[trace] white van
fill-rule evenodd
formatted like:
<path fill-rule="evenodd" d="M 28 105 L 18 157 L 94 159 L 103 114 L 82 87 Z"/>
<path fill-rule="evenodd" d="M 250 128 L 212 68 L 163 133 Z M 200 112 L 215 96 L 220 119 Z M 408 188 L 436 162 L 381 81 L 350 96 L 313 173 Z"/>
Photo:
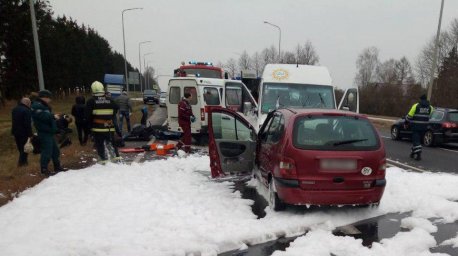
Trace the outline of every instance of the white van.
<path fill-rule="evenodd" d="M 241 81 L 221 79 L 193 77 L 178 77 L 169 79 L 167 100 L 168 128 L 171 131 L 177 131 L 181 132 L 182 130 L 178 123 L 178 104 L 184 96 L 184 93 L 189 92 L 192 96 L 191 104 L 193 113 L 196 118 L 195 122 L 191 124 L 191 132 L 196 139 L 199 139 L 200 135 L 204 135 L 208 134 L 208 118 L 205 106 L 218 106 L 225 107 L 240 113 L 249 119 L 251 119 L 255 122 L 254 116 L 257 109 L 257 104 L 248 89 Z"/>
<path fill-rule="evenodd" d="M 259 90 L 258 117 L 256 128 L 260 127 L 266 118 L 268 113 L 273 110 L 279 108 L 311 108 L 340 109 L 347 110 L 359 113 L 359 100 L 357 88 L 347 89 L 340 103 L 338 108 L 336 104 L 335 93 L 330 74 L 327 68 L 322 66 L 301 65 L 291 64 L 269 64 L 265 66 Z"/>

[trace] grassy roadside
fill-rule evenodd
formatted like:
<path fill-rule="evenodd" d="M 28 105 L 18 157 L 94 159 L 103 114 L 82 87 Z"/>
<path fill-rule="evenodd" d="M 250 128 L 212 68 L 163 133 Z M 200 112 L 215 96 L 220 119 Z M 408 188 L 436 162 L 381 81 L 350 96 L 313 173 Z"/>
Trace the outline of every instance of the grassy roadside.
<path fill-rule="evenodd" d="M 8 101 L 5 107 L 0 108 L 0 136 L 4 142 L 0 144 L 0 206 L 5 204 L 16 196 L 21 192 L 39 183 L 44 178 L 40 175 L 39 164 L 39 155 L 30 154 L 28 159 L 29 165 L 25 167 L 17 167 L 18 154 L 15 143 L 14 138 L 11 134 L 11 111 L 17 104 L 13 101 Z M 87 167 L 94 164 L 97 155 L 92 147 L 92 143 L 88 143 L 85 147 L 79 145 L 75 125 L 73 121 L 69 127 L 74 131 L 69 135 L 73 144 L 60 150 L 62 166 L 71 169 L 79 169 Z M 70 114 L 72 105 L 74 104 L 74 96 L 69 96 L 68 98 L 56 99 L 50 103 L 54 113 L 61 113 Z M 133 109 L 133 113 L 131 117 L 131 125 L 139 123 L 141 119 L 141 114 L 140 110 L 143 105 L 142 101 L 132 101 Z M 153 107 L 149 106 L 149 112 L 151 113 Z M 52 165 L 50 162 L 50 168 L 52 171 Z"/>

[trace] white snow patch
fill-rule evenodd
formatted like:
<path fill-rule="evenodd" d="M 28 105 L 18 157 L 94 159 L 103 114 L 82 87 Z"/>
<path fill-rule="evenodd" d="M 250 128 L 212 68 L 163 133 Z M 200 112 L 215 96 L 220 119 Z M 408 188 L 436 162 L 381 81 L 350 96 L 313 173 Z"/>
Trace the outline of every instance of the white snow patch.
<path fill-rule="evenodd" d="M 422 229 L 430 233 L 434 233 L 437 232 L 438 228 L 432 224 L 429 220 L 421 218 L 412 217 L 408 217 L 401 220 L 401 228 L 404 228 L 412 230 L 412 229 L 417 227 Z"/>
<path fill-rule="evenodd" d="M 368 256 L 415 256 L 438 255 L 446 255 L 444 254 L 433 254 L 428 249 L 437 245 L 435 239 L 426 231 L 420 228 L 415 228 L 408 232 L 401 232 L 397 234 L 392 238 L 388 239 L 382 239 L 379 243 L 373 242 L 371 249 L 362 245 L 362 240 L 346 236 L 345 237 L 333 235 L 331 231 L 319 229 L 311 231 L 304 236 L 300 237 L 290 244 L 286 251 L 278 251 L 274 252 L 273 256 L 301 256 L 305 255 L 324 256 L 334 255 L 345 256 L 363 255 Z"/>
<path fill-rule="evenodd" d="M 442 242 L 441 245 L 451 245 L 453 247 L 458 247 L 458 234 L 457 232 L 457 236 L 454 238 L 449 239 Z"/>
<path fill-rule="evenodd" d="M 0 191 L 0 198 L 6 198 L 6 196 L 2 193 Z"/>
<path fill-rule="evenodd" d="M 183 255 L 190 253 L 209 255 L 275 239 L 280 236 L 299 235 L 310 229 L 315 230 L 297 241 L 308 240 L 311 234 L 329 237 L 336 243 L 347 241 L 356 250 L 369 250 L 352 238 L 331 237 L 330 229 L 391 212 L 411 212 L 415 218 L 437 218 L 445 223 L 458 220 L 458 207 L 457 198 L 458 176 L 446 174 L 412 173 L 394 167 L 387 170 L 387 187 L 379 209 L 359 209 L 337 208 L 322 210 L 300 210 L 292 209 L 282 212 L 274 212 L 266 207 L 266 217 L 258 220 L 251 210 L 252 200 L 242 199 L 240 192 L 233 192 L 233 182 L 215 182 L 210 180 L 209 157 L 192 155 L 185 158 L 178 157 L 132 165 L 96 165 L 85 169 L 68 171 L 49 178 L 25 192 L 8 204 L 0 208 L 0 255 L 97 255 Z M 422 252 L 423 248 L 434 246 L 435 242 L 422 224 L 414 223 L 412 231 L 399 233 L 392 242 L 383 240 L 379 246 L 386 252 L 392 250 L 401 252 L 412 247 L 409 237 L 415 237 L 416 246 L 421 243 L 421 248 L 411 252 Z M 331 249 L 327 241 L 318 239 L 324 249 Z M 259 186 L 256 181 L 249 181 L 250 185 Z M 399 240 L 406 243 L 404 248 Z"/>

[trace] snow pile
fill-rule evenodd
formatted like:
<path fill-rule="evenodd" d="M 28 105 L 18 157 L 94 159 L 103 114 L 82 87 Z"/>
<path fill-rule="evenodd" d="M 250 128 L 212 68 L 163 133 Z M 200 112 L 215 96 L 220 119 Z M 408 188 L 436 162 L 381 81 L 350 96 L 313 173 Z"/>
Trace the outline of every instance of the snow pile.
<path fill-rule="evenodd" d="M 428 249 L 437 245 L 434 237 L 424 230 L 420 228 L 415 228 L 408 232 L 400 232 L 390 239 L 384 239 L 379 243 L 374 242 L 371 248 L 362 246 L 362 240 L 346 236 L 345 237 L 333 235 L 331 231 L 327 230 L 319 229 L 311 231 L 304 236 L 298 238 L 284 251 L 276 251 L 272 256 L 301 256 L 305 255 L 322 256 L 336 255 L 343 256 L 363 255 L 368 256 L 413 256 L 442 255 L 440 254 L 432 254 Z"/>
<path fill-rule="evenodd" d="M 458 247 L 458 234 L 457 232 L 457 236 L 454 238 L 449 239 L 441 243 L 441 245 L 451 245 L 453 247 Z"/>
<path fill-rule="evenodd" d="M 210 180 L 209 157 L 192 155 L 185 158 L 172 158 L 142 164 L 94 166 L 81 170 L 70 171 L 48 178 L 38 185 L 22 193 L 20 197 L 0 208 L 0 255 L 14 256 L 19 255 L 182 255 L 195 252 L 202 255 L 215 255 L 220 252 L 244 247 L 248 244 L 260 243 L 286 235 L 299 235 L 310 229 L 314 229 L 295 242 L 289 253 L 305 244 L 313 244 L 310 255 L 317 255 L 342 247 L 359 252 L 353 255 L 399 255 L 407 250 L 421 255 L 436 243 L 430 234 L 435 228 L 426 218 L 434 217 L 445 222 L 457 221 L 458 207 L 457 198 L 458 176 L 441 174 L 420 174 L 407 172 L 397 168 L 388 168 L 387 173 L 388 184 L 381 206 L 377 209 L 353 209 L 341 208 L 305 210 L 290 209 L 284 212 L 276 212 L 266 209 L 267 217 L 258 220 L 251 210 L 252 201 L 241 198 L 240 191 L 233 192 L 233 182 L 218 183 Z M 403 221 L 403 225 L 412 230 L 400 233 L 391 239 L 382 241 L 371 249 L 362 246 L 361 241 L 346 237 L 336 237 L 330 232 L 333 228 L 387 213 L 411 210 L 413 217 Z"/>

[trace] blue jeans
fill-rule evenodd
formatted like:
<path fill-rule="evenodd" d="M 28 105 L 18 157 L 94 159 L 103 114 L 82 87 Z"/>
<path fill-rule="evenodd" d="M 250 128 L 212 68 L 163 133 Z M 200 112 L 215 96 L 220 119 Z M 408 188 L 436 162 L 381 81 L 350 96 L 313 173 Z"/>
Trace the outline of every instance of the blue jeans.
<path fill-rule="evenodd" d="M 131 131 L 130 116 L 130 112 L 128 111 L 120 111 L 119 114 L 119 129 L 122 133 L 123 125 L 123 121 L 124 117 L 126 119 L 127 127 L 127 131 L 129 132 Z"/>

